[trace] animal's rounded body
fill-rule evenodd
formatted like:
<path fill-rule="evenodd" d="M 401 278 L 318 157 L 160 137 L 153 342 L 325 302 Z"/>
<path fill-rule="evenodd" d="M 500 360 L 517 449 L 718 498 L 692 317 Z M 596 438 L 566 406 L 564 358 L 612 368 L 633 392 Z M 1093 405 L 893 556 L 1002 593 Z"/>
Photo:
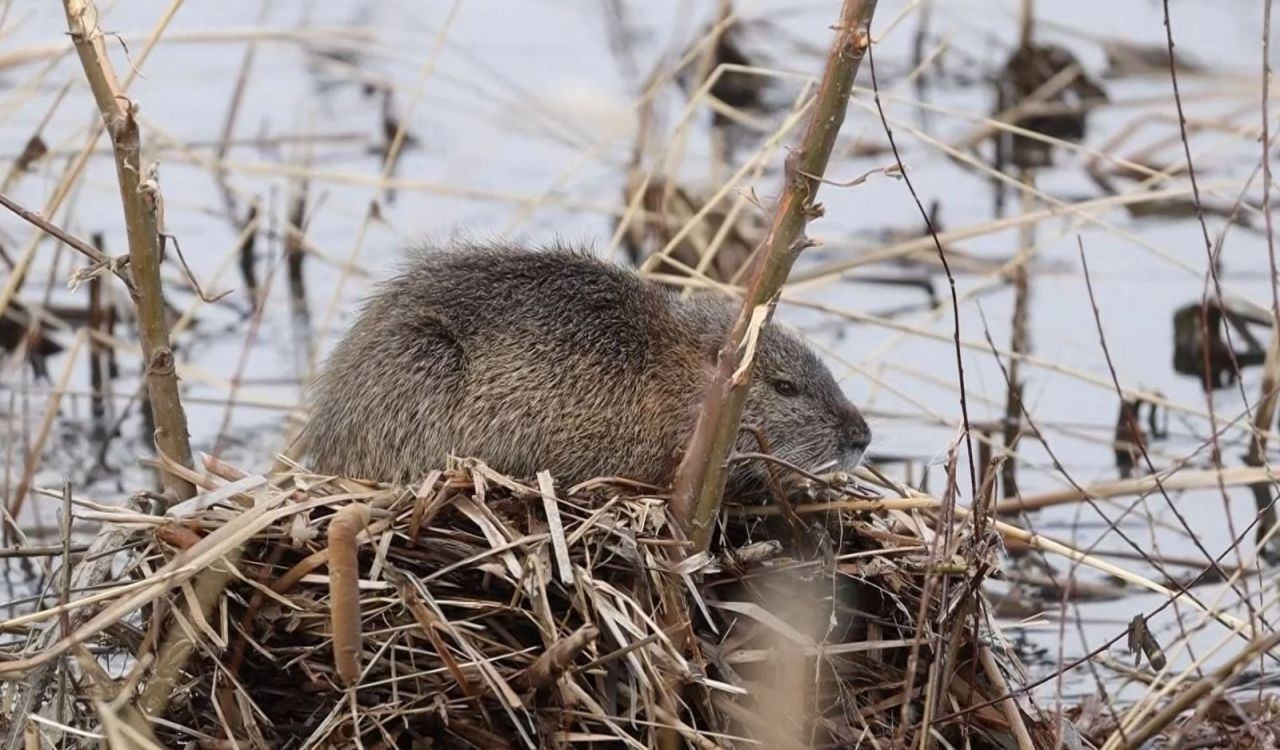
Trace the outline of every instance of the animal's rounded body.
<path fill-rule="evenodd" d="M 523 477 L 547 469 L 562 483 L 601 476 L 619 476 L 661 486 L 669 483 L 695 421 L 712 358 L 733 320 L 737 302 L 705 293 L 687 297 L 578 251 L 467 247 L 418 253 L 401 273 L 383 284 L 328 359 L 310 393 L 311 416 L 305 434 L 311 467 L 320 472 L 395 482 L 409 481 L 444 465 L 447 456 L 475 457 L 506 473 Z M 760 429 L 776 456 L 806 468 L 852 469 L 871 439 L 866 422 L 840 391 L 829 371 L 795 333 L 773 322 L 764 328 L 757 348 L 756 371 L 742 421 Z M 760 486 L 760 466 L 742 462 L 729 475 L 730 492 L 747 492 Z M 753 440 L 744 437 L 739 447 L 756 451 Z"/>

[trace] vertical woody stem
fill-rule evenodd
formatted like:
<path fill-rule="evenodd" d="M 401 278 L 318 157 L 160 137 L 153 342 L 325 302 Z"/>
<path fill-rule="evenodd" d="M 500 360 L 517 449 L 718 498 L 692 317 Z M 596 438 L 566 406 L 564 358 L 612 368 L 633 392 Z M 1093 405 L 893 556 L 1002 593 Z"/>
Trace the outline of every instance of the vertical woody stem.
<path fill-rule="evenodd" d="M 673 503 L 697 551 L 707 548 L 725 484 L 727 457 L 736 440 L 753 365 L 746 343 L 753 328 L 767 322 L 792 266 L 801 251 L 811 244 L 804 232 L 808 221 L 823 214 L 815 197 L 844 118 L 852 85 L 870 42 L 870 24 L 877 0 L 844 0 L 835 41 L 829 53 L 825 70 L 802 141 L 786 160 L 785 185 L 763 247 L 756 253 L 744 304 L 717 358 L 716 368 L 706 390 L 703 408 L 674 481 Z"/>
<path fill-rule="evenodd" d="M 112 141 L 128 238 L 130 272 L 134 283 L 133 297 L 144 358 L 144 373 L 156 429 L 154 438 L 158 450 L 176 462 L 189 467 L 192 463 L 186 417 L 180 397 L 173 352 L 171 348 L 159 268 L 162 251 L 160 222 L 161 202 L 158 185 L 143 173 L 139 130 L 133 103 L 123 93 L 107 56 L 93 0 L 63 0 L 70 34 L 90 87 Z M 173 502 L 194 496 L 195 486 L 175 474 L 162 472 L 162 483 Z"/>

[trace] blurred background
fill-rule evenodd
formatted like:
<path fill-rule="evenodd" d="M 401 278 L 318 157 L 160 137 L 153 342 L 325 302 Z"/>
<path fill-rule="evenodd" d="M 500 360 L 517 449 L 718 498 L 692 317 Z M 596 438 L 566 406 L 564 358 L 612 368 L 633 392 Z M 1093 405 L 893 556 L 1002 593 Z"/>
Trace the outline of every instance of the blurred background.
<path fill-rule="evenodd" d="M 1263 1 L 1169 2 L 1187 147 L 1181 135 L 1161 2 L 882 1 L 874 19 L 874 70 L 884 121 L 873 96 L 872 65 L 864 65 L 809 235 L 820 243 L 797 263 L 780 315 L 805 330 L 874 427 L 873 461 L 885 474 L 941 495 L 949 453 L 958 451 L 960 502 L 971 498 L 954 335 L 958 331 L 976 469 L 1003 455 L 994 497 L 1013 502 L 1150 473 L 1147 460 L 1170 481 L 1163 491 L 1049 505 L 1018 522 L 1170 586 L 1189 581 L 1214 558 L 1246 573 L 1228 585 L 1201 580 L 1201 596 L 1257 623 L 1274 622 L 1274 600 L 1254 549 L 1255 492 L 1209 469 L 1245 467 L 1276 306 L 1263 170 L 1263 61 Z M 260 471 L 298 429 L 305 383 L 376 280 L 390 273 L 406 248 L 458 241 L 578 244 L 672 280 L 696 269 L 727 282 L 765 233 L 785 154 L 803 121 L 796 111 L 822 68 L 838 3 L 773 0 L 692 3 L 662 0 L 172 2 L 100 2 L 108 49 L 137 106 L 146 163 L 157 162 L 171 252 L 162 268 L 194 449 Z M 77 495 L 112 504 L 156 482 L 137 459 L 150 453 L 130 306 L 119 283 L 67 284 L 84 259 L 7 211 L 0 214 L 0 276 L 13 291 L 0 322 L 0 440 L 8 546 L 55 543 L 57 502 L 33 491 L 71 481 Z M 127 252 L 113 159 L 106 138 L 87 139 L 100 120 L 71 48 L 60 3 L 5 3 L 0 20 L 0 192 L 114 256 Z M 1006 580 L 990 586 L 1005 634 L 1023 645 L 1033 677 L 1111 637 L 1162 599 L 1099 573 L 1016 551 Z M 1185 662 L 1221 641 L 1226 631 L 1173 606 L 1154 629 L 1170 656 Z M 1069 696 L 1127 687 L 1121 649 L 1045 687 Z M 43 571 L 27 557 L 2 558 L 0 602 L 18 597 Z M 115 337 L 98 346 L 73 347 L 77 329 L 90 325 Z M 950 284 L 921 208 L 946 254 L 960 317 L 953 317 Z M 886 123 L 921 205 L 898 174 Z M 1277 456 L 1273 439 L 1257 464 Z"/>

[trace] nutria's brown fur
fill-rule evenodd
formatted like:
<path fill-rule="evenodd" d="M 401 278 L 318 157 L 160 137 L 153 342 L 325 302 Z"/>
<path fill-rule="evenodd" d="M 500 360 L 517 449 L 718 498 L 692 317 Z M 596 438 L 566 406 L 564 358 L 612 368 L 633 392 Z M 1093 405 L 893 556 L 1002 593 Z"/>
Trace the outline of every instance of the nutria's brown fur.
<path fill-rule="evenodd" d="M 662 486 L 668 484 L 690 433 L 713 353 L 724 338 L 737 309 L 734 301 L 705 294 L 684 298 L 629 271 L 575 251 L 468 247 L 418 253 L 401 273 L 383 285 L 330 356 L 311 393 L 311 417 L 306 432 L 311 465 L 316 471 L 387 481 L 409 481 L 443 465 L 448 455 L 477 457 L 499 470 L 520 477 L 548 469 L 559 482 L 574 482 L 598 476 L 621 476 Z M 743 422 L 760 428 L 776 455 L 806 468 L 852 469 L 871 440 L 866 423 L 813 351 L 788 329 L 772 323 L 763 330 Z M 740 461 L 730 477 L 730 491 L 745 492 L 759 487 L 760 467 Z M 758 450 L 744 437 L 741 449 Z"/>

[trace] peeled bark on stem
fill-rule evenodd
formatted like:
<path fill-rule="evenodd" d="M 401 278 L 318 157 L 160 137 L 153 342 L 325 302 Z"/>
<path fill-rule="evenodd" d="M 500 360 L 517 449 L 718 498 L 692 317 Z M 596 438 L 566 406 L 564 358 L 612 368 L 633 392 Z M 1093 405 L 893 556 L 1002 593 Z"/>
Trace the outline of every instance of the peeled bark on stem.
<path fill-rule="evenodd" d="M 113 146 L 128 239 L 133 300 L 137 310 L 139 335 L 144 355 L 145 377 L 155 428 L 155 442 L 160 452 L 186 467 L 192 466 L 186 417 L 181 401 L 165 310 L 159 266 L 161 260 L 160 193 L 154 181 L 145 177 L 141 161 L 140 136 L 133 103 L 123 93 L 106 52 L 93 0 L 63 0 L 70 35 Z M 194 497 L 196 487 L 176 474 L 161 472 L 164 490 L 174 502 Z"/>
<path fill-rule="evenodd" d="M 871 40 L 869 28 L 877 0 L 844 0 L 837 32 L 801 143 L 787 158 L 784 190 L 778 202 L 770 229 L 761 249 L 755 254 L 744 304 L 727 339 L 718 354 L 716 366 L 704 396 L 703 408 L 674 481 L 673 505 L 697 551 L 706 550 L 725 485 L 727 457 L 736 440 L 753 365 L 745 344 L 752 329 L 767 322 L 792 266 L 800 251 L 810 244 L 804 230 L 809 220 L 821 215 L 822 208 L 814 201 L 845 115 L 854 79 Z"/>

